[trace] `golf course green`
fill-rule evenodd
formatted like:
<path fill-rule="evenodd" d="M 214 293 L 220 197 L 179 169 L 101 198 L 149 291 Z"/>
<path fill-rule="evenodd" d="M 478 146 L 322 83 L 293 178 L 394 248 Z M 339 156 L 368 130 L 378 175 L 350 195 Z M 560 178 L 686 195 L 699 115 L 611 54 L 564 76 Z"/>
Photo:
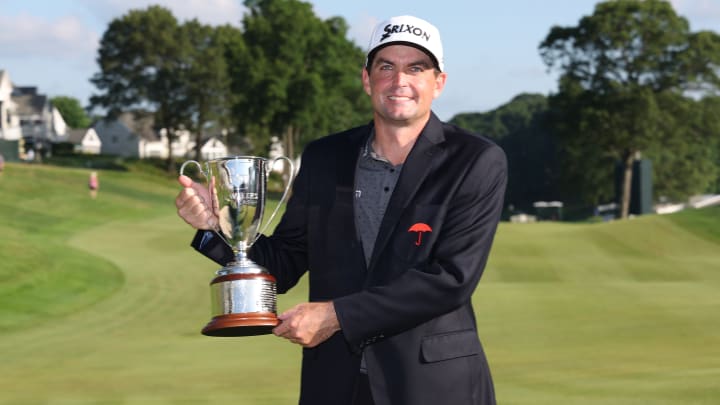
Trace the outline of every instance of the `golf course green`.
<path fill-rule="evenodd" d="M 151 170 L 99 171 L 100 187 L 97 197 L 92 199 L 87 189 L 88 169 L 10 163 L 0 175 L 0 404 L 292 404 L 297 402 L 301 348 L 273 336 L 226 338 L 205 337 L 198 332 L 209 321 L 209 283 L 218 267 L 188 247 L 194 232 L 176 216 L 173 201 L 179 187 L 173 178 Z M 474 297 L 480 334 L 493 370 L 499 404 L 613 404 L 720 404 L 720 206 L 665 216 L 654 215 L 608 223 L 569 223 L 501 224 L 488 267 Z M 277 298 L 280 312 L 306 298 L 304 281 L 290 293 Z"/>

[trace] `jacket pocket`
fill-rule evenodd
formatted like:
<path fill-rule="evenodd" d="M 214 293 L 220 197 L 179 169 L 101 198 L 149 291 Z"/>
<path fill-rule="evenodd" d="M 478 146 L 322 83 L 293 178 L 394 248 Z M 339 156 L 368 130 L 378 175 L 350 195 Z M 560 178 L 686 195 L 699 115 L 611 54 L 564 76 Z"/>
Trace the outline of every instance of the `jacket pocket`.
<path fill-rule="evenodd" d="M 423 361 L 427 363 L 436 362 L 480 354 L 482 350 L 479 339 L 475 330 L 467 330 L 463 331 L 435 335 L 424 337 L 421 344 L 421 356 Z"/>

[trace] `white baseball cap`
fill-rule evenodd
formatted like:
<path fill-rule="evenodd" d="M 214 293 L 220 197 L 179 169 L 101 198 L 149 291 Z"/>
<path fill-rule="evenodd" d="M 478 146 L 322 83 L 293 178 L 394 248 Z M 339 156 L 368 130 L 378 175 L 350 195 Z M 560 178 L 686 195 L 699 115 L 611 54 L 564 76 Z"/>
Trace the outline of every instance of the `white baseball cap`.
<path fill-rule="evenodd" d="M 419 18 L 405 15 L 393 17 L 377 25 L 373 31 L 367 53 L 366 66 L 370 64 L 375 53 L 380 49 L 391 44 L 399 44 L 413 46 L 423 51 L 431 57 L 438 70 L 444 71 L 443 50 L 439 32 L 437 28 L 428 22 Z"/>

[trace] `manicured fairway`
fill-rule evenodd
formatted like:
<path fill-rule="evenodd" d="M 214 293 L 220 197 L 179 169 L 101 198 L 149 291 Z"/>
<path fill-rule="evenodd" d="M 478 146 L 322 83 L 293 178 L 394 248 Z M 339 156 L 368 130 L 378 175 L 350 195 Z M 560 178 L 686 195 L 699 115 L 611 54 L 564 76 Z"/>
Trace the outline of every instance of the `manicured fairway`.
<path fill-rule="evenodd" d="M 89 170 L 11 165 L 0 176 L 0 404 L 291 404 L 297 401 L 300 349 L 272 336 L 241 338 L 208 338 L 198 332 L 209 319 L 209 282 L 217 266 L 188 248 L 192 232 L 174 213 L 173 199 L 178 187 L 171 178 L 140 173 L 100 172 L 101 188 L 97 200 L 90 200 L 85 184 Z M 720 238 L 720 209 L 715 208 L 673 217 L 654 216 L 607 224 L 501 224 L 491 261 L 475 297 L 480 332 L 494 373 L 499 404 L 717 404 L 720 397 Z M 279 299 L 280 311 L 305 298 L 305 284 Z"/>
<path fill-rule="evenodd" d="M 630 221 L 593 225 L 543 224 L 529 225 L 505 225 L 501 227 L 490 268 L 476 295 L 479 321 L 495 375 L 500 404 L 717 404 L 720 397 L 720 239 L 702 239 L 690 230 L 667 217 L 651 216 Z M 704 212 L 716 225 L 720 220 L 720 206 Z"/>

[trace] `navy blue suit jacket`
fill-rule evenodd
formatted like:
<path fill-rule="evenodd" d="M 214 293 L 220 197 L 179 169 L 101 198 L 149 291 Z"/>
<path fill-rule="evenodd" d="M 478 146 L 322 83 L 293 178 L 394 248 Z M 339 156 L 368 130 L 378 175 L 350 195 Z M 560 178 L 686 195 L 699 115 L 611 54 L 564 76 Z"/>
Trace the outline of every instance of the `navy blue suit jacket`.
<path fill-rule="evenodd" d="M 383 219 L 370 262 L 366 263 L 355 225 L 353 208 L 355 168 L 359 154 L 371 131 L 371 124 L 319 139 L 307 145 L 285 214 L 271 237 L 261 236 L 251 249 L 250 256 L 276 276 L 280 294 L 292 288 L 307 270 L 309 277 L 309 301 L 333 301 L 342 330 L 317 347 L 303 350 L 300 404 L 349 404 L 360 365 L 360 353 L 364 352 L 372 392 L 377 405 L 402 404 L 495 404 L 493 386 L 487 362 L 479 340 L 471 298 L 485 267 L 502 208 L 507 172 L 506 159 L 502 150 L 487 139 L 442 122 L 433 114 L 407 158 Z M 211 243 L 199 250 L 222 264 L 232 257 L 229 249 L 221 243 Z"/>

